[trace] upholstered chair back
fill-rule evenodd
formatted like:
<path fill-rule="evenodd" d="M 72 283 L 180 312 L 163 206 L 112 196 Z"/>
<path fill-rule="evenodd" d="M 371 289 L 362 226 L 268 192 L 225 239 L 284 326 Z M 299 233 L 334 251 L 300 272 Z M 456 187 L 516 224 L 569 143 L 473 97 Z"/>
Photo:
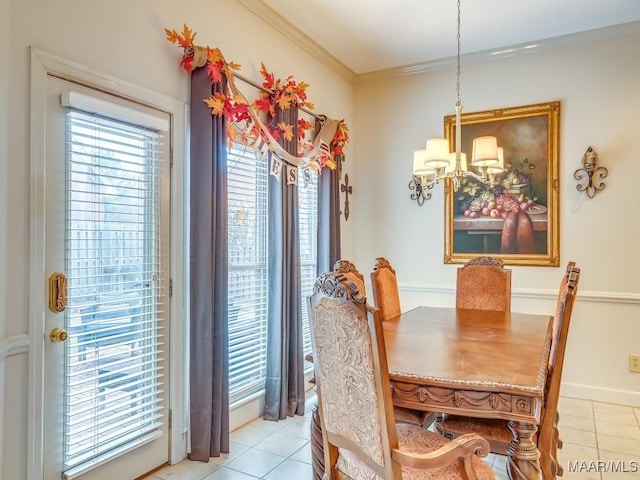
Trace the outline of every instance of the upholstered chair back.
<path fill-rule="evenodd" d="M 502 311 L 510 311 L 511 305 L 511 269 L 505 269 L 500 260 L 484 256 L 472 260 L 463 266 L 457 269 L 456 294 L 456 308 Z"/>
<path fill-rule="evenodd" d="M 382 257 L 378 257 L 375 262 L 374 268 L 371 274 L 371 278 L 373 290 L 374 302 L 375 306 L 381 311 L 382 319 L 387 320 L 396 317 L 401 314 L 401 310 L 399 294 L 396 273 L 386 258 Z"/>
<path fill-rule="evenodd" d="M 575 262 L 570 261 L 566 267 L 566 271 L 562 278 L 558 292 L 556 307 L 554 315 L 552 343 L 548 366 L 550 371 L 555 363 L 559 346 L 559 339 L 567 307 L 567 297 L 569 293 L 568 289 L 569 279 L 572 272 L 576 271 L 577 275 L 575 288 L 577 294 L 577 281 L 579 281 L 579 275 L 580 269 L 576 267 Z"/>

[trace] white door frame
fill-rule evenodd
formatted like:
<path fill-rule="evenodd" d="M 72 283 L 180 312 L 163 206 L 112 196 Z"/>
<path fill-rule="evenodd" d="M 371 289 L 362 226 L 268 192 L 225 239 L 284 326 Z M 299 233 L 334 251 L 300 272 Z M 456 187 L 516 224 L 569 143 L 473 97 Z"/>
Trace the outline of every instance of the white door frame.
<path fill-rule="evenodd" d="M 186 357 L 188 350 L 188 244 L 189 204 L 183 200 L 188 197 L 187 141 L 188 106 L 180 101 L 140 87 L 38 49 L 31 48 L 30 123 L 30 247 L 29 282 L 29 377 L 28 411 L 29 415 L 27 478 L 34 480 L 43 479 L 44 411 L 44 346 L 45 342 L 44 313 L 47 306 L 44 264 L 45 232 L 44 203 L 46 196 L 45 155 L 47 75 L 51 75 L 75 82 L 136 101 L 171 114 L 171 139 L 172 153 L 170 266 L 174 293 L 170 300 L 170 364 L 169 405 L 171 416 L 170 461 L 173 465 L 186 457 L 188 440 L 188 364 Z"/>

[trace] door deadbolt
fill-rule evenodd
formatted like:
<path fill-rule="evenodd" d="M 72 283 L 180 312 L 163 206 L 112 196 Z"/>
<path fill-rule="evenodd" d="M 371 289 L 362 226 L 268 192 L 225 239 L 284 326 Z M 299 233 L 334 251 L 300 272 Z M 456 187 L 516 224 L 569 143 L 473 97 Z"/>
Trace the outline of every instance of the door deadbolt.
<path fill-rule="evenodd" d="M 65 274 L 56 272 L 51 275 L 49 279 L 49 306 L 50 310 L 56 313 L 59 313 L 65 310 L 67 303 L 67 278 Z"/>

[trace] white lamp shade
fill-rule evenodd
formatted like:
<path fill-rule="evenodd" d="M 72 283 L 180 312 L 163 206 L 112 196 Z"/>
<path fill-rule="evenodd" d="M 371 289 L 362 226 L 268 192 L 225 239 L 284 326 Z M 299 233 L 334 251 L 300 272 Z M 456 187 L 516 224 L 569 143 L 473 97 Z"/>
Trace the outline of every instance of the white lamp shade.
<path fill-rule="evenodd" d="M 425 162 L 432 168 L 441 168 L 449 165 L 449 144 L 447 139 L 443 138 L 433 138 L 426 141 L 426 157 Z"/>
<path fill-rule="evenodd" d="M 447 165 L 446 172 L 448 173 L 452 173 L 455 171 L 456 167 L 456 154 L 457 153 L 454 152 L 450 153 L 450 163 L 448 167 Z M 460 162 L 462 171 L 466 171 L 467 170 L 467 166 L 466 153 L 460 153 Z"/>
<path fill-rule="evenodd" d="M 428 167 L 425 163 L 426 159 L 426 149 L 414 150 L 413 171 L 414 176 L 424 176 L 429 174 L 433 172 L 433 168 Z"/>
<path fill-rule="evenodd" d="M 495 166 L 498 162 L 498 150 L 496 137 L 492 136 L 482 136 L 476 138 L 473 140 L 472 163 L 475 166 L 481 167 L 490 166 Z"/>
<path fill-rule="evenodd" d="M 498 163 L 487 168 L 487 172 L 491 174 L 495 174 L 500 173 L 504 171 L 504 151 L 503 147 L 497 147 L 498 155 Z"/>

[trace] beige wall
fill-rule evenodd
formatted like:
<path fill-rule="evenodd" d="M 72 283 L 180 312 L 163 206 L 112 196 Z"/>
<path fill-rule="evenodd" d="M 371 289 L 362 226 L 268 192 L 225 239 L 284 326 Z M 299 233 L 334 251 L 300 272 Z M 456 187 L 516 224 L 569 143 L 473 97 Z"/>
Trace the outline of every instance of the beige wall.
<path fill-rule="evenodd" d="M 29 297 L 28 287 L 29 245 L 29 46 L 34 47 L 97 70 L 101 72 L 184 102 L 189 99 L 188 76 L 179 69 L 180 49 L 165 40 L 164 27 L 180 29 L 185 22 L 197 33 L 197 43 L 219 47 L 228 59 L 241 64 L 243 75 L 259 81 L 260 61 L 278 77 L 292 76 L 309 83 L 308 96 L 316 105 L 315 111 L 353 123 L 353 94 L 351 84 L 278 33 L 234 0 L 192 0 L 181 2 L 166 0 L 113 0 L 109 2 L 91 2 L 80 0 L 0 0 L 0 195 L 2 208 L 0 212 L 0 347 L 7 344 L 9 338 L 27 334 Z M 0 361 L 0 479 L 21 480 L 26 478 L 28 456 L 27 420 L 28 416 L 28 354 L 20 353 Z M 254 91 L 245 90 L 251 97 Z"/>
<path fill-rule="evenodd" d="M 513 267 L 513 310 L 553 313 L 558 283 L 567 261 L 574 260 L 582 269 L 579 296 L 573 319 L 564 373 L 563 394 L 640 405 L 640 374 L 627 372 L 627 354 L 640 352 L 640 284 L 637 278 L 640 262 L 637 252 L 640 224 L 635 196 L 640 181 L 638 119 L 640 107 L 640 58 L 637 47 L 640 41 L 640 24 L 636 24 L 631 37 L 610 39 L 538 53 L 462 66 L 461 94 L 465 112 L 470 112 L 559 100 L 561 104 L 560 133 L 560 268 L 538 267 Z M 444 209 L 442 184 L 433 190 L 433 198 L 420 207 L 409 198 L 413 150 L 424 147 L 425 138 L 443 135 L 443 117 L 453 113 L 456 99 L 454 67 L 430 73 L 358 85 L 356 92 L 357 167 L 352 210 L 358 248 L 346 253 L 364 271 L 370 271 L 376 256 L 388 256 L 399 276 L 403 309 L 422 304 L 454 305 L 455 265 L 443 265 Z M 577 191 L 573 173 L 581 164 L 582 155 L 590 144 L 598 151 L 600 162 L 609 169 L 605 190 L 592 199 Z"/>
<path fill-rule="evenodd" d="M 1 339 L 5 337 L 6 323 L 5 309 L 6 301 L 6 237 L 7 225 L 6 221 L 7 187 L 6 166 L 8 162 L 8 117 L 9 80 L 5 72 L 9 72 L 9 17 L 8 13 L 10 5 L 10 0 L 0 0 L 0 136 L 0 270 L 0 346 L 2 345 Z M 0 408 L 0 464 L 4 463 L 2 453 L 4 449 L 4 408 Z M 0 404 L 5 406 L 5 370 L 0 359 Z M 3 478 L 1 467 L 0 469 L 0 479 Z"/>

